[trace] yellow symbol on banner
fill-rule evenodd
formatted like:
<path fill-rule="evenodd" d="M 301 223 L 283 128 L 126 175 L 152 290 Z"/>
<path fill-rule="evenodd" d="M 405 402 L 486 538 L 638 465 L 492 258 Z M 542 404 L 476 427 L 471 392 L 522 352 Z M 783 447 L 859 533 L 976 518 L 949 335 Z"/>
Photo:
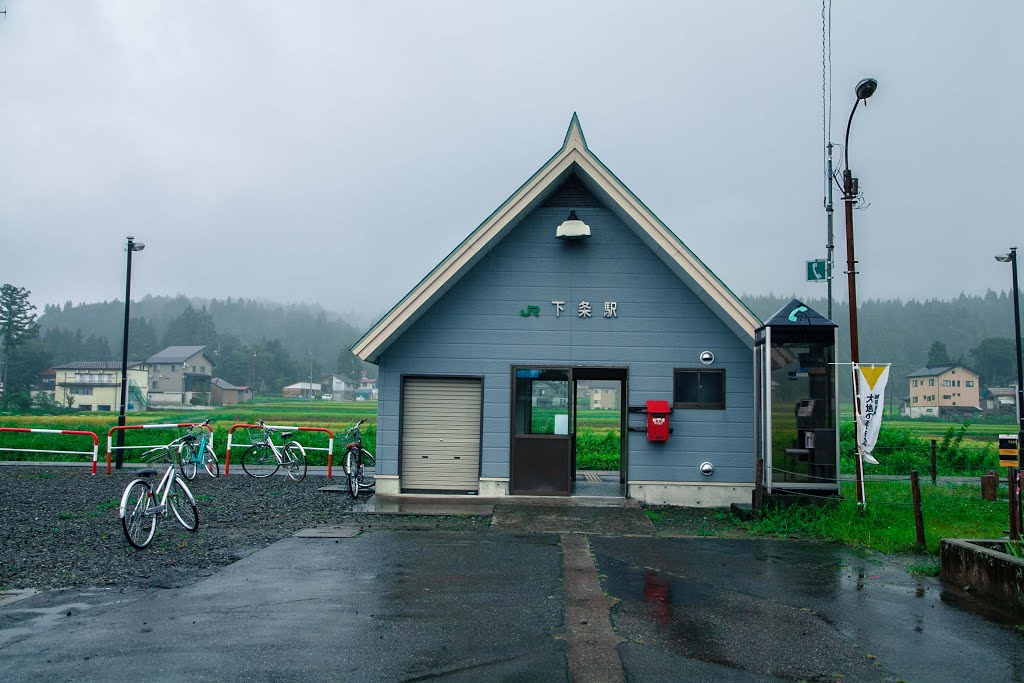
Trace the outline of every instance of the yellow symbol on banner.
<path fill-rule="evenodd" d="M 859 368 L 868 385 L 868 388 L 873 391 L 874 387 L 882 373 L 886 370 L 886 366 L 868 366 L 860 365 Z"/>

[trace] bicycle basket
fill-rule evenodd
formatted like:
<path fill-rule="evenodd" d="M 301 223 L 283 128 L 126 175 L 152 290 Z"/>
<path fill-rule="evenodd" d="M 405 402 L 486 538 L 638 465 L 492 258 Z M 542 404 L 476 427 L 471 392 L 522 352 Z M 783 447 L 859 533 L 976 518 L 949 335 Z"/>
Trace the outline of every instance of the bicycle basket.
<path fill-rule="evenodd" d="M 168 446 L 160 446 L 152 449 L 141 454 L 140 461 L 144 463 L 173 462 L 174 457 L 172 451 Z"/>
<path fill-rule="evenodd" d="M 250 444 L 256 445 L 266 443 L 268 440 L 268 435 L 262 428 L 248 428 L 247 430 Z"/>

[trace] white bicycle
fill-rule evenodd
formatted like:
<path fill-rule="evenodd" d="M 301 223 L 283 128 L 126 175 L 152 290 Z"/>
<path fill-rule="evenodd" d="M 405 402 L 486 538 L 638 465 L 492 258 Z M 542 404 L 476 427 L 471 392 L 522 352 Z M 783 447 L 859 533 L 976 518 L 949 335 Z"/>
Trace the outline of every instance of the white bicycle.
<path fill-rule="evenodd" d="M 306 475 L 307 465 L 305 451 L 301 444 L 296 441 L 287 441 L 281 446 L 274 444 L 272 439 L 273 431 L 265 426 L 264 420 L 259 420 L 259 429 L 250 429 L 249 434 L 252 445 L 242 453 L 242 468 L 248 475 L 258 478 L 270 477 L 280 468 L 284 468 L 289 478 L 295 481 L 302 481 Z M 292 432 L 281 432 L 281 438 L 286 441 Z"/>
<path fill-rule="evenodd" d="M 199 525 L 199 514 L 194 497 L 178 473 L 172 460 L 168 465 L 158 485 L 154 488 L 150 480 L 159 471 L 155 469 L 145 469 L 138 472 L 138 478 L 129 483 L 122 495 L 119 508 L 119 514 L 126 539 L 134 548 L 143 549 L 150 544 L 155 534 L 158 522 L 170 510 L 182 526 L 188 531 L 197 532 Z"/>

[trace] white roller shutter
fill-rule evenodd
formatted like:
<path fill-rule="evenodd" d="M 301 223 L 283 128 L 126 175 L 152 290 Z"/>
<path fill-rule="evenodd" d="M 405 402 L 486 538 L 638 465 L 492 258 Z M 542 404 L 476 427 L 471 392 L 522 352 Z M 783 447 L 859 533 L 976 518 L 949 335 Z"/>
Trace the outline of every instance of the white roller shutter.
<path fill-rule="evenodd" d="M 478 379 L 430 378 L 412 378 L 404 380 L 401 431 L 401 490 L 449 491 L 458 492 L 478 491 L 479 484 L 482 382 Z"/>

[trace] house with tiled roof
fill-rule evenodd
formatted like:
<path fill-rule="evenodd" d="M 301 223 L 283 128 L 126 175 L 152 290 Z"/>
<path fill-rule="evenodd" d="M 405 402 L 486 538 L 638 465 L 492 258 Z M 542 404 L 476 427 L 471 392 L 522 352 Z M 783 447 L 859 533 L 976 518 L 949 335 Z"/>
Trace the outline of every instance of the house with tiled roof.
<path fill-rule="evenodd" d="M 941 417 L 976 413 L 981 410 L 980 399 L 980 381 L 977 373 L 959 364 L 943 364 L 926 366 L 907 375 L 910 390 L 906 413 L 911 418 L 927 416 Z"/>
<path fill-rule="evenodd" d="M 170 346 L 151 357 L 146 362 L 150 372 L 150 404 L 162 406 L 174 406 L 198 404 L 209 405 L 210 399 L 213 363 L 205 354 L 206 346 Z"/>
<path fill-rule="evenodd" d="M 54 366 L 54 400 L 59 405 L 86 411 L 118 411 L 120 406 L 120 394 L 122 377 L 120 361 L 75 361 Z M 141 411 L 146 409 L 149 373 L 146 364 L 141 362 L 129 362 L 126 411 Z"/>

